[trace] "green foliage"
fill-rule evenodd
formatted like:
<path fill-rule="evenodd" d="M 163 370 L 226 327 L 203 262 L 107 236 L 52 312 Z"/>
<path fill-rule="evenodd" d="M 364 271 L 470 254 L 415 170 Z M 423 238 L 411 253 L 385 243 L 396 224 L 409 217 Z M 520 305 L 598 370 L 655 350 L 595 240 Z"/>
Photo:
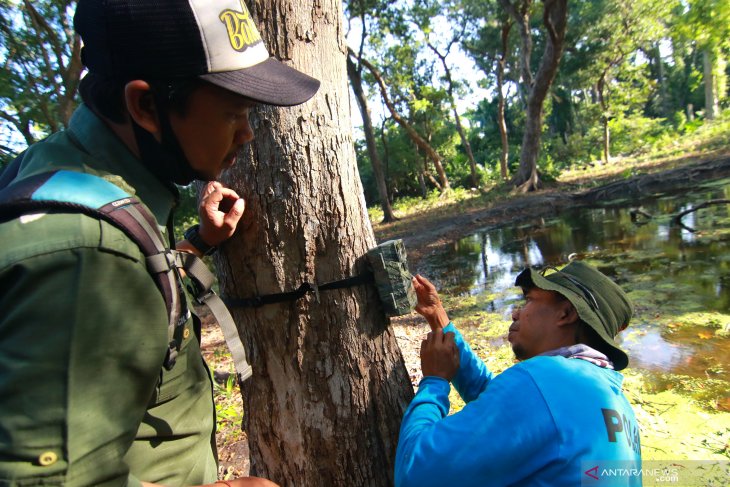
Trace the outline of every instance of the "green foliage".
<path fill-rule="evenodd" d="M 175 211 L 175 234 L 177 238 L 181 238 L 186 229 L 198 223 L 197 200 L 197 192 L 194 184 L 179 188 L 180 192 L 180 199 L 177 207 Z"/>
<path fill-rule="evenodd" d="M 616 154 L 629 155 L 635 155 L 653 152 L 658 147 L 670 142 L 671 125 L 667 124 L 664 119 L 650 118 L 638 115 L 634 116 L 621 116 L 614 119 L 609 122 L 609 126 L 611 131 L 613 152 Z"/>
<path fill-rule="evenodd" d="M 234 373 L 231 373 L 223 384 L 214 381 L 214 391 L 216 415 L 216 431 L 224 431 L 229 434 L 227 441 L 235 441 L 243 436 L 240 426 L 243 419 L 243 406 L 240 394 Z M 232 432 L 238 432 L 234 436 Z"/>
<path fill-rule="evenodd" d="M 721 132 L 711 138 L 702 118 L 705 103 L 703 54 L 708 52 L 721 106 L 727 103 L 727 81 L 730 52 L 730 6 L 726 0 L 638 0 L 628 3 L 617 0 L 578 0 L 570 4 L 565 52 L 545 108 L 542 150 L 538 161 L 540 173 L 550 178 L 562 169 L 588 164 L 602 158 L 602 121 L 608 117 L 612 157 L 672 152 L 680 136 L 722 139 Z M 502 29 L 510 18 L 497 0 L 415 0 L 401 3 L 381 0 L 349 0 L 344 4 L 350 27 L 363 33 L 353 36 L 353 50 L 372 60 L 387 82 L 387 91 L 397 111 L 440 155 L 452 187 L 471 187 L 471 173 L 465 149 L 457 133 L 451 106 L 452 95 L 456 101 L 469 95 L 459 69 L 466 58 L 453 55 L 461 50 L 482 73 L 481 86 L 496 89 L 497 62 L 502 53 Z M 81 69 L 78 57 L 79 42 L 70 25 L 75 2 L 0 0 L 1 29 L 0 44 L 0 165 L 8 161 L 19 149 L 52 131 L 63 128 L 75 104 L 75 91 Z M 417 196 L 434 189 L 429 178 L 418 180 L 426 169 L 435 177 L 432 165 L 399 125 L 388 119 L 375 121 L 376 139 L 391 197 Z M 499 180 L 499 161 L 503 150 L 497 123 L 497 97 L 495 92 L 483 100 L 475 97 L 461 118 L 477 163 L 478 175 L 482 185 Z M 521 44 L 518 26 L 512 25 L 508 33 L 503 87 L 511 173 L 518 163 L 525 121 L 525 94 L 520 71 Z M 529 2 L 533 49 L 530 66 L 535 73 L 546 42 L 539 2 Z M 357 146 L 358 163 L 368 203 L 379 200 L 366 151 Z M 194 214 L 189 195 L 184 189 L 180 228 L 190 225 Z M 428 47 L 429 42 L 447 54 L 453 79 L 447 81 L 440 61 Z M 364 70 L 365 90 L 371 98 L 380 96 L 374 78 Z M 371 111 L 383 113 L 382 103 L 371 100 Z"/>
<path fill-rule="evenodd" d="M 71 25 L 75 3 L 57 0 L 46 0 L 31 2 L 21 2 L 17 0 L 1 0 L 0 5 L 0 17 L 4 20 L 0 25 L 0 112 L 0 163 L 6 163 L 18 152 L 28 145 L 50 133 L 59 130 L 67 124 L 76 102 L 76 89 L 81 71 L 80 52 L 80 40 L 75 36 Z"/>
<path fill-rule="evenodd" d="M 448 193 L 442 194 L 438 190 L 434 189 L 429 192 L 425 198 L 416 196 L 408 196 L 397 199 L 393 204 L 393 209 L 397 217 L 403 217 L 422 213 L 456 204 L 457 205 L 474 199 L 478 197 L 479 193 L 458 186 Z M 383 217 L 382 209 L 378 206 L 369 206 L 368 211 L 371 222 L 381 222 Z"/>

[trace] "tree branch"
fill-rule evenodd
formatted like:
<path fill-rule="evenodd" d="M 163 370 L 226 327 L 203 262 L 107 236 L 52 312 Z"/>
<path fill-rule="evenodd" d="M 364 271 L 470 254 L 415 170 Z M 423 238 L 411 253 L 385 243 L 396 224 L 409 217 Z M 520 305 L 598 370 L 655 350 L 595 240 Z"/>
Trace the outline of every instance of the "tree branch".
<path fill-rule="evenodd" d="M 357 56 L 358 64 L 358 74 L 362 76 L 362 65 L 360 62 L 364 51 L 364 47 L 366 38 L 366 20 L 365 13 L 364 0 L 360 0 L 361 14 L 361 22 L 362 26 L 361 41 L 359 51 Z"/>
<path fill-rule="evenodd" d="M 388 94 L 386 85 L 381 75 L 375 66 L 362 57 L 359 62 L 368 69 L 375 79 L 380 89 L 382 98 L 393 118 L 407 133 L 413 142 L 420 148 L 426 152 L 433 161 L 442 183 L 443 190 L 447 190 L 451 188 L 441 163 L 440 157 L 427 141 L 422 138 L 416 131 L 396 110 Z M 348 52 L 350 56 L 355 56 L 354 51 L 348 47 Z"/>
<path fill-rule="evenodd" d="M 25 139 L 27 144 L 30 145 L 36 141 L 31 132 L 28 121 L 23 122 L 22 117 L 16 118 L 9 114 L 3 110 L 0 110 L 0 118 L 1 118 L 11 123 L 21 134 Z"/>
<path fill-rule="evenodd" d="M 679 213 L 673 217 L 672 222 L 693 233 L 697 231 L 690 227 L 683 224 L 682 219 L 686 215 L 697 211 L 703 208 L 714 205 L 725 204 L 730 204 L 730 199 L 716 199 L 712 200 L 709 200 L 699 205 Z"/>
<path fill-rule="evenodd" d="M 545 0 L 545 4 L 543 14 L 543 24 L 544 24 L 552 42 L 556 45 L 558 35 L 556 31 L 551 18 L 552 12 L 556 2 L 556 0 Z"/>
<path fill-rule="evenodd" d="M 46 64 L 42 67 L 45 77 L 57 91 L 60 89 L 56 81 L 49 54 L 43 42 L 38 42 L 38 46 L 42 54 L 43 59 Z M 24 0 L 24 4 L 29 14 L 33 26 L 37 35 L 40 39 L 43 28 L 40 22 L 45 22 L 28 0 Z"/>

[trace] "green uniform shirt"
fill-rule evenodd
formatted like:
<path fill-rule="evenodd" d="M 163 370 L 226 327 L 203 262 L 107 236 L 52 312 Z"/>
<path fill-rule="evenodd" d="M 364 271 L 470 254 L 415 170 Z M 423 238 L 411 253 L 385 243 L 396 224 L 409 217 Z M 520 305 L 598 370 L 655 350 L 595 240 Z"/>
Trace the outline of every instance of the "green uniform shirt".
<path fill-rule="evenodd" d="M 211 377 L 202 359 L 192 319 L 175 333 L 182 346 L 175 366 L 169 372 L 162 367 L 168 345 L 167 312 L 163 298 L 146 268 L 142 251 L 118 229 L 105 222 L 80 214 L 28 214 L 0 225 L 0 470 L 0 485 L 139 485 L 140 480 L 171 485 L 189 485 L 215 481 L 214 412 Z M 87 107 L 81 106 L 72 117 L 69 129 L 32 146 L 26 153 L 18 178 L 57 169 L 88 173 L 103 177 L 144 202 L 163 227 L 174 204 L 174 197 L 128 150 Z"/>

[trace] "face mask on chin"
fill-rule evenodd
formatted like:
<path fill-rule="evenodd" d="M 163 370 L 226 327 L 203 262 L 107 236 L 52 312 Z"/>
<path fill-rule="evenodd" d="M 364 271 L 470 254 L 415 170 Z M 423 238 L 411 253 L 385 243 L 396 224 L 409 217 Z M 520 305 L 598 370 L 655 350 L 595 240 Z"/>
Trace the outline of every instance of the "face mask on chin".
<path fill-rule="evenodd" d="M 173 130 L 169 119 L 167 103 L 164 95 L 152 92 L 160 114 L 161 141 L 159 143 L 152 134 L 140 126 L 132 119 L 132 123 L 134 134 L 140 154 L 140 158 L 147 168 L 162 182 L 166 185 L 176 184 L 183 186 L 190 184 L 193 180 L 198 179 L 204 180 L 205 177 L 197 173 L 191 166 Z"/>

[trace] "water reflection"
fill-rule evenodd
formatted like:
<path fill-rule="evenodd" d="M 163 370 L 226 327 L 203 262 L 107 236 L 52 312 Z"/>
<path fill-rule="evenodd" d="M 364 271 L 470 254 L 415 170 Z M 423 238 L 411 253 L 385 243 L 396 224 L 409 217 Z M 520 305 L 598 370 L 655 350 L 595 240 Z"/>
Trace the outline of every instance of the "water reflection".
<path fill-rule="evenodd" d="M 683 196 L 664 195 L 655 199 L 617 206 L 567 212 L 559 218 L 548 221 L 538 220 L 512 227 L 481 232 L 455 242 L 450 248 L 423 261 L 425 270 L 447 292 L 470 296 L 483 297 L 484 309 L 502 311 L 507 315 L 521 292 L 513 287 L 516 276 L 526 266 L 538 267 L 566 264 L 571 253 L 597 262 L 602 271 L 630 290 L 643 291 L 645 298 L 660 309 L 663 302 L 679 307 L 683 303 L 696 310 L 730 313 L 730 219 L 727 205 L 713 206 L 685 216 L 682 221 L 685 227 L 696 229 L 696 233 L 671 222 L 670 216 L 711 199 L 730 196 L 730 179 L 721 184 L 713 183 L 712 187 Z M 706 375 L 706 370 L 694 366 L 707 363 L 710 355 L 718 370 L 730 370 L 730 340 L 713 337 L 697 341 L 692 334 L 677 333 L 644 316 L 642 321 L 632 323 L 631 333 L 622 339 L 632 358 L 632 366 L 693 375 Z M 640 204 L 643 212 L 654 216 L 634 224 L 629 210 Z"/>
<path fill-rule="evenodd" d="M 691 346 L 666 340 L 663 336 L 659 328 L 640 324 L 639 331 L 628 338 L 620 335 L 618 342 L 627 352 L 631 360 L 631 366 L 635 368 L 644 368 L 655 369 L 669 372 L 681 367 L 688 362 L 694 351 Z"/>

